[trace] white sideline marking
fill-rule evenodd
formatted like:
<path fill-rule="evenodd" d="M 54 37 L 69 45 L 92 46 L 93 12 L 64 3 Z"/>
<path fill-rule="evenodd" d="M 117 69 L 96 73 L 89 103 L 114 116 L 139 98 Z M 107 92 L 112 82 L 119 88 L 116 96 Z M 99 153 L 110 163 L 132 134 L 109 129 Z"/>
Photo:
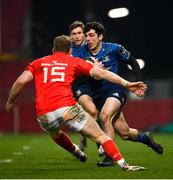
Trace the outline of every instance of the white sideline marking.
<path fill-rule="evenodd" d="M 2 159 L 1 158 L 0 163 L 12 163 L 13 161 L 13 159 Z"/>
<path fill-rule="evenodd" d="M 22 149 L 26 151 L 30 150 L 30 146 L 24 145 L 23 144 Z"/>
<path fill-rule="evenodd" d="M 13 152 L 13 155 L 19 155 L 17 156 L 23 155 L 23 152 Z"/>

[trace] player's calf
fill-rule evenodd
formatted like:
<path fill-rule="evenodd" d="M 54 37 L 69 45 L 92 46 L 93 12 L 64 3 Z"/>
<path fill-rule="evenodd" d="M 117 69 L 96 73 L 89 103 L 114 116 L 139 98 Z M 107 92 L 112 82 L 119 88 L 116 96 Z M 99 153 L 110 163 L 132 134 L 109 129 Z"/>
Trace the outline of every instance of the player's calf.
<path fill-rule="evenodd" d="M 80 133 L 80 138 L 79 149 L 84 152 L 87 146 L 87 137 L 81 134 Z"/>
<path fill-rule="evenodd" d="M 79 148 L 76 144 L 72 144 L 75 146 L 75 150 L 73 154 L 74 156 L 82 162 L 86 162 L 87 158 L 87 155 L 79 149 Z"/>

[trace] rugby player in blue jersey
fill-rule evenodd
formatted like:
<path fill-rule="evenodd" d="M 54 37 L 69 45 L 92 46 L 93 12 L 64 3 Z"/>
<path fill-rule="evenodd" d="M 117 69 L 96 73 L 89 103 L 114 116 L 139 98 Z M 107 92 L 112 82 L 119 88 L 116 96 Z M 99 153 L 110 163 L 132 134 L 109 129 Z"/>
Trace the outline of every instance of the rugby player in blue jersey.
<path fill-rule="evenodd" d="M 85 43 L 85 37 L 84 30 L 85 26 L 83 22 L 78 20 L 75 21 L 69 25 L 69 30 L 70 36 L 72 39 L 72 55 L 75 56 L 75 55 Z M 94 106 L 86 107 L 85 106 L 85 110 L 89 112 L 91 116 L 95 119 L 97 119 L 98 115 L 98 111 L 95 106 L 94 104 L 90 104 Z M 85 150 L 87 146 L 87 139 L 85 135 L 80 134 L 80 141 L 79 146 L 80 150 L 85 151 Z M 81 80 L 83 82 L 85 77 L 81 76 L 81 77 L 76 79 L 75 82 L 75 84 L 78 83 L 80 84 Z M 96 62 L 95 65 L 96 65 L 100 67 L 103 65 L 101 65 Z"/>
<path fill-rule="evenodd" d="M 72 56 L 74 51 L 75 52 L 78 51 L 81 46 L 85 44 L 85 37 L 84 30 L 85 26 L 82 21 L 78 21 L 78 20 L 70 24 L 69 29 L 70 36 L 72 39 Z"/>
<path fill-rule="evenodd" d="M 143 133 L 139 132 L 137 129 L 129 128 L 121 110 L 126 101 L 127 95 L 125 88 L 119 85 L 114 84 L 104 80 L 98 81 L 88 77 L 83 77 L 83 80 L 78 81 L 74 83 L 73 90 L 76 97 L 78 101 L 89 114 L 96 118 L 99 110 L 99 118 L 103 129 L 106 134 L 114 140 L 114 131 L 123 139 L 138 142 L 145 144 L 153 149 L 156 153 L 161 154 L 164 152 L 162 146 L 154 141 L 149 132 Z M 97 61 L 102 63 L 106 69 L 113 72 L 118 74 L 118 65 L 120 61 L 130 65 L 136 77 L 136 80 L 141 80 L 141 73 L 140 68 L 136 60 L 124 47 L 116 43 L 112 43 L 102 42 L 105 30 L 103 25 L 98 22 L 88 22 L 85 27 L 85 38 L 86 44 L 80 47 L 77 51 L 73 51 L 73 56 L 80 57 L 84 59 L 94 59 Z M 100 147 L 100 154 L 104 154 L 104 159 L 97 163 L 98 166 L 110 166 L 114 165 L 113 161 L 106 155 L 102 152 Z"/>
<path fill-rule="evenodd" d="M 75 54 L 77 50 L 78 51 L 81 46 L 85 44 L 85 37 L 84 30 L 85 26 L 83 22 L 78 20 L 76 21 L 75 21 L 69 25 L 69 30 L 70 36 L 72 39 L 72 56 L 74 52 Z M 80 150 L 84 151 L 86 149 L 87 145 L 87 140 L 86 136 L 85 136 L 81 134 L 80 135 L 80 141 L 79 146 Z"/>

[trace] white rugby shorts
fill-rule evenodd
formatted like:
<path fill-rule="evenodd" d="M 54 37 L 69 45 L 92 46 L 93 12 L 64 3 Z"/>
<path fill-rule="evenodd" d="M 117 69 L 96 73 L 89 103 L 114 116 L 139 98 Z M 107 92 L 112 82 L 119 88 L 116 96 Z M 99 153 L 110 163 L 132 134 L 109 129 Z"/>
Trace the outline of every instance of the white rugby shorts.
<path fill-rule="evenodd" d="M 37 117 L 37 120 L 43 130 L 48 131 L 58 130 L 62 127 L 64 126 L 69 128 L 74 131 L 78 132 L 79 131 L 83 128 L 87 121 L 89 116 L 83 109 L 79 104 L 77 104 L 73 106 L 69 106 L 58 109 Z"/>

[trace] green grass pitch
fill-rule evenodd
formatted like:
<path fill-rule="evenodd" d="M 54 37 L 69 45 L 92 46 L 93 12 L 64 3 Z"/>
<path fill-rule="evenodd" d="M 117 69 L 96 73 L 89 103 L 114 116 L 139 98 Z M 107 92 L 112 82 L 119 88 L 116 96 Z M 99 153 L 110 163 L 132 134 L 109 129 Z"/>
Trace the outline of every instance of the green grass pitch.
<path fill-rule="evenodd" d="M 62 149 L 53 142 L 46 133 L 43 132 L 42 134 L 22 134 L 18 135 L 10 134 L 2 134 L 0 137 L 0 179 L 131 179 L 173 179 L 173 134 L 153 134 L 156 140 L 163 145 L 164 149 L 164 155 L 158 155 L 145 145 L 139 143 L 124 141 L 117 137 L 115 137 L 116 142 L 120 150 L 128 163 L 135 165 L 140 165 L 148 168 L 144 171 L 134 172 L 125 172 L 120 170 L 117 166 L 111 167 L 97 167 L 96 163 L 98 159 L 97 150 L 95 143 L 88 139 L 88 147 L 86 151 L 88 158 L 87 162 L 81 163 L 67 152 Z M 79 140 L 78 134 L 69 134 L 73 141 L 78 144 Z"/>

